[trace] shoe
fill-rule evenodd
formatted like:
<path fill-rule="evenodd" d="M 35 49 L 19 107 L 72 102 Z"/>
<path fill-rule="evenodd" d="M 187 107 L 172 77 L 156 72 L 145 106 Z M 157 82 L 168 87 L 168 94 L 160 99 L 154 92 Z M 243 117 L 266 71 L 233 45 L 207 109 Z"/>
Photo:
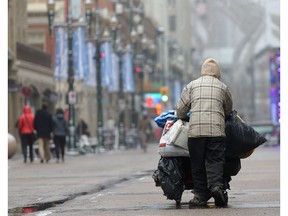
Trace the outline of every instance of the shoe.
<path fill-rule="evenodd" d="M 189 201 L 189 207 L 207 207 L 207 201 L 203 199 L 199 198 L 201 197 L 195 195 L 194 198 Z"/>
<path fill-rule="evenodd" d="M 26 161 L 28 160 L 24 159 L 24 163 L 28 162 Z"/>
<path fill-rule="evenodd" d="M 41 159 L 40 163 L 43 163 L 44 161 L 45 160 Z"/>
<path fill-rule="evenodd" d="M 226 190 L 223 190 L 221 186 L 218 186 L 214 187 L 211 191 L 212 195 L 215 200 L 215 205 L 218 207 L 223 207 L 227 206 L 228 200 L 228 195 Z"/>

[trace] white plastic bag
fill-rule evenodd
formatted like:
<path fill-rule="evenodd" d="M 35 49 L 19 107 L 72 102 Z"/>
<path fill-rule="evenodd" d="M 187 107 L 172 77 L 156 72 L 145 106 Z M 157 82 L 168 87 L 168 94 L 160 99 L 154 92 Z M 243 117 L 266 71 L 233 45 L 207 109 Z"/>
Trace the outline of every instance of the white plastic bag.
<path fill-rule="evenodd" d="M 178 119 L 170 128 L 170 130 L 168 130 L 167 135 L 169 138 L 170 144 L 172 144 L 188 150 L 188 133 L 189 123 L 187 122 L 185 122 L 180 119 Z"/>
<path fill-rule="evenodd" d="M 188 128 L 188 123 L 179 119 L 175 122 L 172 120 L 167 120 L 163 130 L 162 135 L 159 142 L 159 147 L 158 152 L 161 156 L 165 157 L 178 156 L 184 156 L 189 157 L 188 144 L 187 146 L 188 138 L 188 134 L 187 136 Z"/>

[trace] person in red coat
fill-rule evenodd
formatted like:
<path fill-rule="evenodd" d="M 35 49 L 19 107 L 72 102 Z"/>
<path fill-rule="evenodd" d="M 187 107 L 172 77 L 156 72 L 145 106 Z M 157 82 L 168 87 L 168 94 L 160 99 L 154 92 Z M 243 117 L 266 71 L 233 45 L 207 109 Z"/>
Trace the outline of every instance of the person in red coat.
<path fill-rule="evenodd" d="M 18 127 L 20 134 L 21 143 L 23 156 L 24 156 L 24 163 L 28 162 L 27 161 L 27 147 L 29 147 L 29 152 L 30 162 L 33 162 L 34 157 L 33 154 L 33 144 L 35 140 L 34 129 L 33 123 L 34 119 L 34 115 L 31 111 L 31 107 L 29 106 L 25 106 L 23 110 L 23 114 L 20 117 L 18 123 Z"/>

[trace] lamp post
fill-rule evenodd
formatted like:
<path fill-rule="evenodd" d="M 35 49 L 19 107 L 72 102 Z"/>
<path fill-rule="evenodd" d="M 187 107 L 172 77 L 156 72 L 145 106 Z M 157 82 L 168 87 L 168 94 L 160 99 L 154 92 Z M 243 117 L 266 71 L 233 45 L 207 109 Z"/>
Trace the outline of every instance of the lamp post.
<path fill-rule="evenodd" d="M 71 8 L 69 5 L 68 22 L 68 96 L 69 116 L 69 125 L 70 127 L 69 144 L 71 152 L 75 152 L 76 154 L 76 149 L 75 130 L 75 113 L 74 102 L 72 102 L 73 98 L 75 98 L 74 85 L 74 77 L 73 58 L 73 36 L 72 23 Z"/>
<path fill-rule="evenodd" d="M 151 69 L 151 71 L 149 72 L 153 73 L 154 76 L 155 65 L 156 57 L 155 59 L 156 51 L 156 46 L 152 40 L 148 48 L 149 50 L 149 57 L 150 57 L 149 61 Z"/>
<path fill-rule="evenodd" d="M 148 46 L 148 41 L 145 36 L 146 35 L 143 35 L 141 41 L 141 46 L 143 54 L 142 63 L 142 69 L 141 69 L 142 71 L 140 75 L 141 81 L 141 100 L 144 104 L 144 76 L 145 70 L 144 70 L 146 63 L 146 54 Z M 143 110 L 141 111 L 144 111 L 144 107 L 143 105 Z"/>
<path fill-rule="evenodd" d="M 122 23 L 123 5 L 117 1 L 116 6 L 116 14 L 118 18 L 118 28 L 117 41 L 118 41 L 116 51 L 119 57 L 119 96 L 118 94 L 119 102 L 119 109 L 120 107 L 119 116 L 119 145 L 122 149 L 126 147 L 125 134 L 125 128 L 124 124 L 125 116 L 125 101 L 123 89 L 123 79 L 122 60 L 123 51 L 122 44 L 122 31 L 121 33 L 122 27 Z"/>
<path fill-rule="evenodd" d="M 68 5 L 68 22 L 63 26 L 67 26 L 68 30 L 68 80 L 67 78 L 68 86 L 67 99 L 69 110 L 69 128 L 70 134 L 69 132 L 68 150 L 67 154 L 76 155 L 78 154 L 77 147 L 76 148 L 75 129 L 75 108 L 74 106 L 76 102 L 76 94 L 74 90 L 74 77 L 73 56 L 73 29 L 72 18 L 71 9 L 72 9 L 70 4 L 71 0 L 69 0 Z M 48 12 L 47 10 L 49 24 L 49 28 L 50 36 L 52 36 L 53 32 L 53 25 L 55 13 L 55 4 L 54 0 L 48 0 L 47 7 Z M 81 23 L 80 25 L 77 26 L 81 26 Z"/>
<path fill-rule="evenodd" d="M 136 49 L 136 44 L 138 37 L 136 30 L 133 28 L 131 32 L 130 36 L 132 43 L 133 63 L 133 67 L 132 65 L 133 71 L 133 79 L 135 82 L 135 70 L 134 72 L 135 66 Z M 135 88 L 134 91 L 132 93 L 132 123 L 131 127 L 134 134 L 135 131 L 136 125 L 137 120 L 136 119 L 137 117 L 135 109 Z"/>
<path fill-rule="evenodd" d="M 98 145 L 103 148 L 104 148 L 104 144 L 103 125 L 103 117 L 102 90 L 102 81 L 101 66 L 100 61 L 101 57 L 100 44 L 101 46 L 100 35 L 100 21 L 98 4 L 98 0 L 95 0 L 95 32 L 94 36 L 95 46 L 95 53 L 96 69 L 97 73 L 96 78 L 97 87 L 96 85 L 97 95 L 97 131 Z M 86 16 L 88 21 L 91 20 L 92 12 L 92 5 L 91 0 L 86 0 L 85 2 L 88 7 L 86 7 Z M 87 28 L 91 31 L 91 27 Z M 89 32 L 90 36 L 91 32 Z M 91 21 L 90 24 L 91 26 Z"/>
<path fill-rule="evenodd" d="M 53 25 L 55 13 L 55 4 L 54 0 L 48 0 L 47 7 L 47 13 L 49 25 L 49 32 L 50 38 L 53 34 Z"/>
<path fill-rule="evenodd" d="M 112 33 L 113 41 L 112 39 L 113 44 L 113 48 L 115 51 L 116 47 L 116 33 L 118 22 L 117 18 L 114 14 L 111 18 L 110 23 L 110 25 Z"/>

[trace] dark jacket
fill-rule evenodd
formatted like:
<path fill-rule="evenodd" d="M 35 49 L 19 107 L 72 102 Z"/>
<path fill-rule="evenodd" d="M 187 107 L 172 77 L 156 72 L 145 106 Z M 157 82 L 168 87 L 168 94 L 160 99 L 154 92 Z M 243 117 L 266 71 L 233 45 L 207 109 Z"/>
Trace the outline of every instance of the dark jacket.
<path fill-rule="evenodd" d="M 88 135 L 89 131 L 88 133 L 88 127 L 87 123 L 83 120 L 81 120 L 78 124 L 76 128 L 76 135 L 79 137 L 81 137 L 81 135 Z"/>
<path fill-rule="evenodd" d="M 37 133 L 37 136 L 41 138 L 50 138 L 53 128 L 53 124 L 52 115 L 45 109 L 40 109 L 39 111 L 38 109 L 35 115 L 34 123 L 34 127 Z"/>
<path fill-rule="evenodd" d="M 69 134 L 69 128 L 68 123 L 64 117 L 64 115 L 59 113 L 60 114 L 56 114 L 53 118 L 53 135 L 60 136 L 65 136 Z"/>

